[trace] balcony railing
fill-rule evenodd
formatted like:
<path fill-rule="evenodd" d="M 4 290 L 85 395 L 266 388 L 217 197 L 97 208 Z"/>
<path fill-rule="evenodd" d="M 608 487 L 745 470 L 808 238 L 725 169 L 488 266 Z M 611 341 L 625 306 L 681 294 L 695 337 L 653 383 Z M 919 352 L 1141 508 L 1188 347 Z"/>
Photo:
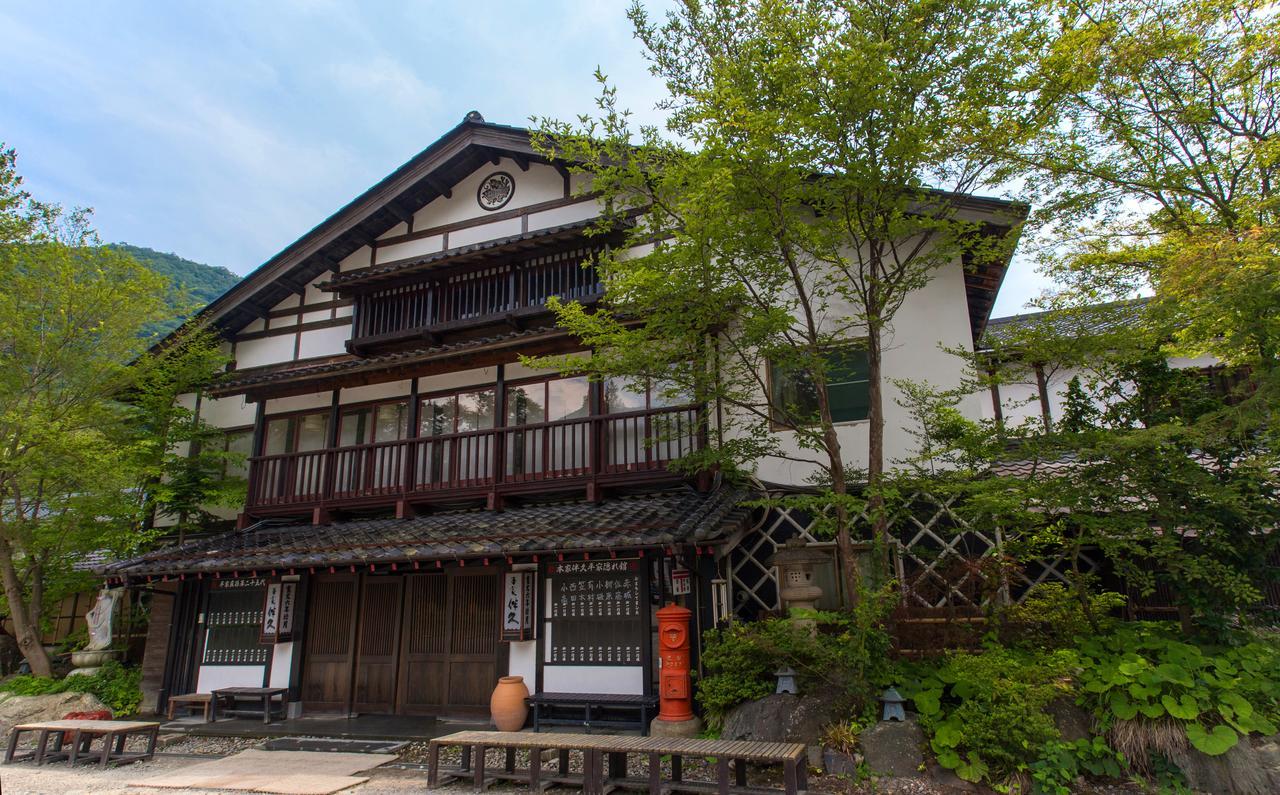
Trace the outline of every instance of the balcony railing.
<path fill-rule="evenodd" d="M 518 491 L 543 482 L 585 480 L 600 477 L 623 480 L 630 474 L 646 476 L 665 471 L 667 463 L 689 454 L 698 447 L 696 408 L 678 407 L 434 436 L 313 451 L 250 458 L 248 508 L 335 506 L 352 502 L 367 503 L 429 497 L 446 492 Z"/>
<path fill-rule="evenodd" d="M 546 256 L 522 263 L 496 266 L 457 274 L 423 283 L 386 288 L 356 297 L 353 342 L 358 345 L 398 339 L 434 328 L 461 325 L 514 314 L 527 314 L 541 309 L 552 296 L 574 300 L 582 300 L 600 295 L 602 287 L 588 250 L 581 249 Z"/>

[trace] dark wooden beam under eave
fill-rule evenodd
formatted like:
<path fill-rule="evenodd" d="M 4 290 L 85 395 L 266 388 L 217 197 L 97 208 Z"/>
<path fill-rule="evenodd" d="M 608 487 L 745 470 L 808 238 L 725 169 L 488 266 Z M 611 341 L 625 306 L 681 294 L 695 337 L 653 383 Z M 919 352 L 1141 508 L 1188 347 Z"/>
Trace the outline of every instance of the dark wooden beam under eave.
<path fill-rule="evenodd" d="M 428 177 L 423 180 L 433 191 L 447 199 L 452 198 L 452 187 L 433 177 Z M 429 200 L 423 203 L 429 203 Z"/>

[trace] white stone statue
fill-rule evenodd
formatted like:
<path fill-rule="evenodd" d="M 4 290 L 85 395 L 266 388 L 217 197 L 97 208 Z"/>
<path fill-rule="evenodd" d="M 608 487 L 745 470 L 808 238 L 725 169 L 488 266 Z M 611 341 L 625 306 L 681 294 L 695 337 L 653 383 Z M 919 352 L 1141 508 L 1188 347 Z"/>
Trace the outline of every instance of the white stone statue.
<path fill-rule="evenodd" d="M 115 605 L 125 589 L 121 588 L 108 589 L 104 587 L 100 590 L 96 604 L 85 614 L 89 637 L 89 642 L 85 647 L 85 651 L 100 651 L 108 649 L 111 645 L 113 640 L 112 627 Z"/>

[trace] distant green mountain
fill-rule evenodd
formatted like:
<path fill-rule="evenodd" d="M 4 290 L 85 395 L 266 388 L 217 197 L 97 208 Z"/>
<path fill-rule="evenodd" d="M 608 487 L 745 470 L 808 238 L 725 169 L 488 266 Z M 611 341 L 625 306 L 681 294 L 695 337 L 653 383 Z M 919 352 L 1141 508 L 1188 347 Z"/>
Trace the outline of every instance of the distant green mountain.
<path fill-rule="evenodd" d="M 203 307 L 224 293 L 242 278 L 225 268 L 203 264 L 189 260 L 172 253 L 166 253 L 147 248 L 120 243 L 110 244 L 112 248 L 130 255 L 149 268 L 169 279 L 176 292 L 173 307 L 175 316 L 172 321 L 161 325 L 159 331 L 166 332 L 175 328 L 188 316 L 191 304 Z"/>

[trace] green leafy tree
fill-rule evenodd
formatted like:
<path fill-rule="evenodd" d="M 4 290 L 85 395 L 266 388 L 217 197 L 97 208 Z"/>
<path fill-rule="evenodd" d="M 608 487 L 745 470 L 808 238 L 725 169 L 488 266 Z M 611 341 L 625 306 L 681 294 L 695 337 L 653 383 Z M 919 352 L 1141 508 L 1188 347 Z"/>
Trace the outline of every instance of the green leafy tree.
<path fill-rule="evenodd" d="M 176 469 L 174 444 L 191 424 L 167 407 L 181 390 L 209 377 L 217 354 L 208 340 L 186 339 L 155 355 L 147 352 L 153 341 L 139 333 L 147 324 L 161 319 L 166 311 L 166 282 L 125 254 L 97 244 L 85 211 L 68 212 L 37 202 L 22 190 L 12 150 L 0 157 L 0 223 L 6 238 L 0 242 L 0 374 L 0 584 L 19 647 L 36 675 L 49 676 L 51 661 L 39 642 L 46 604 L 87 583 L 72 565 L 87 553 L 103 550 L 127 553 L 151 537 L 143 520 L 192 489 L 190 484 L 164 482 Z"/>
<path fill-rule="evenodd" d="M 667 86 L 668 131 L 633 126 L 606 85 L 597 116 L 572 124 L 544 121 L 538 147 L 590 175 L 589 187 L 610 210 L 602 227 L 630 229 L 625 243 L 661 243 L 642 256 L 607 255 L 601 264 L 608 293 L 604 308 L 592 314 L 575 305 L 556 305 L 560 321 L 595 350 L 591 359 L 560 360 L 559 365 L 605 376 L 663 379 L 679 392 L 713 408 L 703 423 L 710 446 L 689 463 L 735 470 L 766 456 L 800 459 L 817 467 L 817 507 L 842 551 L 844 590 L 855 595 L 858 583 L 850 534 L 853 517 L 865 504 L 874 522 L 874 536 L 885 551 L 883 358 L 886 335 L 906 297 L 967 251 L 988 257 L 1009 241 L 988 239 L 957 197 L 983 186 L 994 152 L 1008 146 L 1039 118 L 1038 97 L 1020 85 L 1038 28 L 1030 8 L 1015 2 L 795 2 L 788 0 L 721 0 L 683 3 L 657 21 L 638 3 L 628 12 L 654 72 Z M 869 369 L 869 436 L 865 473 L 849 467 L 827 397 L 831 349 L 852 345 L 864 349 Z M 773 387 L 770 367 L 806 385 L 807 400 Z M 775 429 L 795 440 L 794 448 L 780 444 Z"/>

